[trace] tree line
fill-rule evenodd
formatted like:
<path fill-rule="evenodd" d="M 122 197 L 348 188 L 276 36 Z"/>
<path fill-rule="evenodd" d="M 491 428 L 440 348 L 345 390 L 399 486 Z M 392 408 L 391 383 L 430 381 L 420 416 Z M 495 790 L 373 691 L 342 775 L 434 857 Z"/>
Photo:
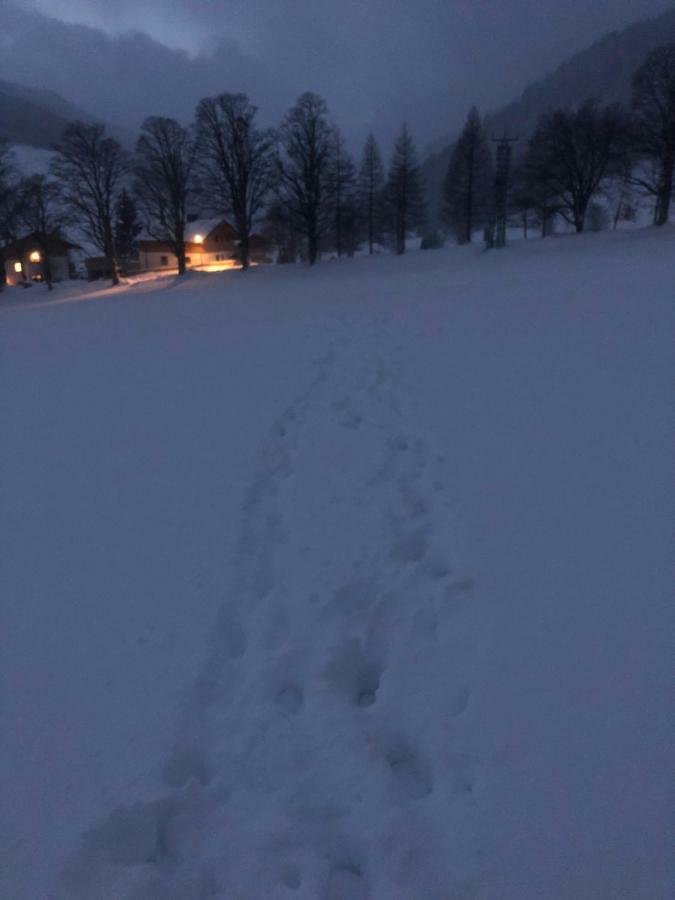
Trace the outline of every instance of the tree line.
<path fill-rule="evenodd" d="M 109 263 L 113 283 L 119 283 L 120 263 L 134 255 L 134 244 L 142 230 L 166 245 L 177 258 L 179 274 L 186 272 L 187 230 L 194 212 L 227 218 L 235 233 L 237 258 L 245 270 L 250 264 L 251 238 L 262 230 L 278 245 L 281 260 L 303 258 L 312 266 L 324 248 L 351 256 L 364 241 L 372 254 L 378 243 L 390 239 L 397 253 L 405 252 L 405 236 L 422 223 L 424 214 L 423 188 L 415 145 L 405 124 L 395 144 L 387 173 L 374 135 L 367 138 L 359 167 L 355 163 L 338 128 L 330 121 L 325 101 L 309 91 L 300 97 L 277 129 L 263 129 L 257 123 L 257 109 L 245 95 L 225 93 L 204 99 L 198 104 L 193 124 L 186 126 L 168 117 L 150 117 L 143 123 L 133 153 L 129 153 L 97 123 L 75 122 L 67 126 L 54 152 L 49 174 L 17 179 L 13 171 L 11 149 L 6 141 L 0 142 L 0 245 L 12 240 L 21 230 L 33 232 L 46 243 L 43 257 L 48 267 L 47 237 L 74 225 Z M 44 280 L 52 282 L 47 269 Z"/>
<path fill-rule="evenodd" d="M 68 125 L 56 147 L 49 174 L 18 178 L 13 168 L 11 146 L 0 138 L 0 246 L 12 241 L 23 229 L 44 241 L 45 280 L 51 284 L 47 238 L 75 225 L 109 262 L 113 283 L 118 283 L 120 263 L 133 257 L 141 229 L 175 253 L 180 275 L 186 271 L 186 232 L 193 212 L 225 217 L 234 229 L 239 263 L 249 268 L 252 236 L 262 229 L 277 246 L 280 262 L 303 258 L 312 266 L 323 250 L 350 255 L 364 245 L 371 255 L 381 243 L 402 255 L 409 235 L 427 222 L 424 186 L 413 136 L 404 124 L 396 140 L 386 169 L 376 139 L 369 135 L 357 166 L 322 98 L 308 91 L 298 99 L 277 129 L 259 127 L 256 108 L 245 94 L 224 93 L 202 99 L 189 126 L 167 117 L 150 117 L 143 123 L 133 152 L 129 153 L 100 124 L 77 122 Z M 543 115 L 512 173 L 508 212 L 521 217 L 525 229 L 534 220 L 546 236 L 555 217 L 565 218 L 579 233 L 587 227 L 595 198 L 611 185 L 619 195 L 616 217 L 629 216 L 633 189 L 653 197 L 657 226 L 668 222 L 675 169 L 675 43 L 653 50 L 633 77 L 631 109 L 588 102 L 573 110 L 555 110 Z M 440 202 L 444 229 L 461 243 L 471 242 L 477 231 L 493 226 L 495 178 L 492 145 L 475 107 L 452 150 Z M 441 239 L 428 232 L 422 246 L 436 246 Z"/>
<path fill-rule="evenodd" d="M 616 104 L 604 107 L 591 100 L 574 109 L 553 110 L 541 116 L 534 132 L 517 160 L 511 178 L 509 212 L 523 222 L 525 230 L 529 221 L 537 223 L 546 237 L 556 217 L 560 217 L 582 233 L 591 220 L 608 213 L 595 202 L 601 196 L 615 201 L 614 221 L 634 216 L 633 195 L 636 191 L 653 199 L 655 225 L 665 225 L 669 219 L 675 169 L 675 43 L 655 48 L 633 76 L 631 108 Z M 495 177 L 490 137 L 486 132 L 475 107 L 470 112 L 463 131 L 453 148 L 443 188 L 442 221 L 460 243 L 471 242 L 477 229 L 489 228 L 493 224 Z"/>

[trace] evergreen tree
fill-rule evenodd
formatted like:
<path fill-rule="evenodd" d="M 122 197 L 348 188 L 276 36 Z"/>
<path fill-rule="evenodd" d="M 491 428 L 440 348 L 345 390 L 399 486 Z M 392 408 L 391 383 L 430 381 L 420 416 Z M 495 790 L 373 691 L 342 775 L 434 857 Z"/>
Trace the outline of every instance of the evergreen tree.
<path fill-rule="evenodd" d="M 463 132 L 455 144 L 450 159 L 443 189 L 444 219 L 461 244 L 471 242 L 474 230 L 484 228 L 492 218 L 494 179 L 492 157 L 489 144 L 476 107 L 471 108 Z"/>
<path fill-rule="evenodd" d="M 345 146 L 343 138 L 338 129 L 334 127 L 332 152 L 330 186 L 334 208 L 334 242 L 336 251 L 339 258 L 346 251 L 353 255 L 355 242 L 356 220 L 355 179 L 355 165 Z"/>
<path fill-rule="evenodd" d="M 367 138 L 364 148 L 360 166 L 358 183 L 359 205 L 360 214 L 365 226 L 365 230 L 369 253 L 372 255 L 375 242 L 381 237 L 383 213 L 384 182 L 384 169 L 380 152 L 375 137 L 371 133 Z"/>
<path fill-rule="evenodd" d="M 406 238 L 411 231 L 421 225 L 425 219 L 425 210 L 423 184 L 415 146 L 406 124 L 404 124 L 395 144 L 387 180 L 386 195 L 388 209 L 391 219 L 395 250 L 398 255 L 405 254 Z"/>
<path fill-rule="evenodd" d="M 131 195 L 127 190 L 123 188 L 116 206 L 115 231 L 115 239 L 118 257 L 123 260 L 135 259 L 137 255 L 136 241 L 142 230 L 142 226 L 138 218 L 136 203 Z"/>

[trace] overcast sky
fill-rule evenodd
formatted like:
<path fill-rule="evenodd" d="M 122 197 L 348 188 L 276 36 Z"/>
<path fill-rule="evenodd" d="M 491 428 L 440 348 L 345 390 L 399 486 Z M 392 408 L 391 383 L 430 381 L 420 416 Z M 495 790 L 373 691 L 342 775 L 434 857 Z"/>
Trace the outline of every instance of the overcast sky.
<path fill-rule="evenodd" d="M 607 32 L 673 7 L 673 0 L 0 0 L 0 78 L 51 88 L 93 112 L 134 129 L 147 113 L 173 115 L 186 121 L 199 97 L 225 90 L 245 90 L 259 106 L 264 119 L 273 125 L 302 90 L 311 89 L 323 95 L 351 142 L 358 142 L 371 128 L 385 142 L 406 118 L 422 146 L 456 128 L 473 102 L 485 113 L 509 101 L 532 81 Z"/>

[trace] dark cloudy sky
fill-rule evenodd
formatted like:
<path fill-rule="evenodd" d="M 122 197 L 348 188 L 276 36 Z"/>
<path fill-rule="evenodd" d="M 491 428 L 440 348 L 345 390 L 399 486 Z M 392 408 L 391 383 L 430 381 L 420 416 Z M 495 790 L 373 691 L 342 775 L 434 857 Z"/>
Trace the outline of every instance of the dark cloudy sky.
<path fill-rule="evenodd" d="M 260 107 L 263 118 L 273 125 L 301 91 L 309 88 L 322 94 L 351 141 L 359 141 L 371 127 L 386 142 L 403 119 L 408 119 L 422 145 L 455 129 L 474 101 L 485 113 L 510 100 L 530 82 L 608 31 L 673 7 L 673 0 L 0 0 L 0 78 L 51 88 L 93 112 L 134 129 L 147 113 L 173 115 L 186 121 L 200 96 L 224 90 L 245 90 Z"/>

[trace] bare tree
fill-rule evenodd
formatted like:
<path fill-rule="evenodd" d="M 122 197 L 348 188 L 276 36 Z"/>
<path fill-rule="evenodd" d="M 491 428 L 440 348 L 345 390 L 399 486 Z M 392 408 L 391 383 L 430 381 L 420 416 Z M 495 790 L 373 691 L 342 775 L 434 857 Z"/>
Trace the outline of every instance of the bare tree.
<path fill-rule="evenodd" d="M 355 182 L 355 168 L 354 163 L 345 146 L 344 139 L 336 126 L 333 130 L 333 142 L 330 175 L 330 191 L 332 196 L 334 209 L 334 221 L 333 228 L 335 249 L 339 258 L 345 251 L 353 255 L 355 243 L 356 217 Z"/>
<path fill-rule="evenodd" d="M 115 208 L 120 188 L 126 169 L 125 155 L 119 143 L 113 138 L 105 136 L 105 126 L 97 123 L 76 122 L 67 126 L 60 141 L 55 147 L 56 152 L 51 168 L 53 176 L 61 183 L 64 201 L 71 213 L 72 219 L 110 263 L 112 284 L 119 284 L 119 273 L 115 237 L 114 222 Z"/>
<path fill-rule="evenodd" d="M 308 92 L 302 95 L 283 121 L 280 131 L 280 146 L 277 161 L 277 188 L 279 200 L 293 230 L 306 240 L 308 261 L 311 266 L 316 262 L 321 238 L 328 232 L 333 222 L 331 196 L 332 129 L 327 118 L 327 110 L 325 102 L 315 94 Z"/>
<path fill-rule="evenodd" d="M 177 259 L 179 275 L 183 275 L 186 270 L 186 247 L 185 234 L 188 218 L 188 207 L 194 191 L 194 175 L 196 147 L 192 132 L 171 118 L 151 117 L 144 121 L 136 146 L 135 191 L 143 212 L 147 229 L 155 240 L 166 243 Z"/>
<path fill-rule="evenodd" d="M 255 124 L 257 109 L 244 94 L 224 94 L 206 98 L 199 103 L 196 116 L 197 126 L 198 168 L 204 194 L 209 194 L 215 198 L 214 207 L 230 219 L 239 243 L 239 257 L 243 268 L 248 269 L 250 261 L 250 241 L 253 231 L 259 220 L 272 184 L 274 136 L 272 130 L 259 130 Z"/>
<path fill-rule="evenodd" d="M 655 224 L 659 226 L 668 223 L 675 172 L 675 42 L 653 49 L 633 77 L 633 107 L 636 118 L 634 145 L 639 162 L 632 171 L 631 182 L 656 198 Z"/>
<path fill-rule="evenodd" d="M 404 124 L 395 144 L 388 175 L 386 190 L 387 200 L 393 227 L 395 251 L 399 255 L 405 253 L 406 245 L 406 238 L 411 230 L 422 224 L 425 218 L 425 211 L 422 179 L 415 146 L 406 124 Z"/>
<path fill-rule="evenodd" d="M 48 289 L 52 289 L 51 251 L 53 239 L 62 237 L 64 228 L 72 221 L 66 209 L 62 192 L 59 184 L 43 175 L 36 175 L 22 179 L 19 185 L 19 217 L 24 228 L 34 236 L 41 254 L 44 279 Z"/>
<path fill-rule="evenodd" d="M 369 255 L 373 254 L 375 241 L 380 237 L 383 217 L 384 169 L 379 148 L 374 137 L 371 133 L 367 138 L 364 148 L 360 166 L 358 184 L 360 209 L 365 225 Z"/>
<path fill-rule="evenodd" d="M 546 197 L 575 228 L 577 232 L 583 232 L 589 204 L 609 178 L 624 172 L 628 147 L 629 127 L 626 116 L 618 105 L 601 109 L 595 102 L 589 101 L 576 110 L 558 110 L 542 116 L 535 132 L 528 145 L 525 163 L 530 184 L 535 186 L 540 195 Z"/>
<path fill-rule="evenodd" d="M 17 192 L 15 181 L 16 172 L 14 165 L 14 158 L 11 144 L 4 138 L 0 136 L 0 292 L 3 288 L 6 278 L 3 249 L 4 245 L 15 237 L 15 228 L 18 216 Z"/>
<path fill-rule="evenodd" d="M 555 217 L 560 211 L 560 200 L 551 193 L 550 186 L 536 177 L 536 173 L 528 168 L 526 160 L 521 160 L 514 170 L 513 174 L 510 201 L 511 209 L 520 215 L 525 240 L 528 236 L 528 224 L 531 216 L 540 229 L 541 237 L 547 237 L 551 233 Z"/>
<path fill-rule="evenodd" d="M 461 135 L 454 146 L 443 186 L 443 210 L 445 220 L 455 234 L 459 243 L 470 243 L 476 228 L 482 228 L 490 221 L 492 213 L 494 176 L 491 150 L 476 107 L 472 107 Z"/>

